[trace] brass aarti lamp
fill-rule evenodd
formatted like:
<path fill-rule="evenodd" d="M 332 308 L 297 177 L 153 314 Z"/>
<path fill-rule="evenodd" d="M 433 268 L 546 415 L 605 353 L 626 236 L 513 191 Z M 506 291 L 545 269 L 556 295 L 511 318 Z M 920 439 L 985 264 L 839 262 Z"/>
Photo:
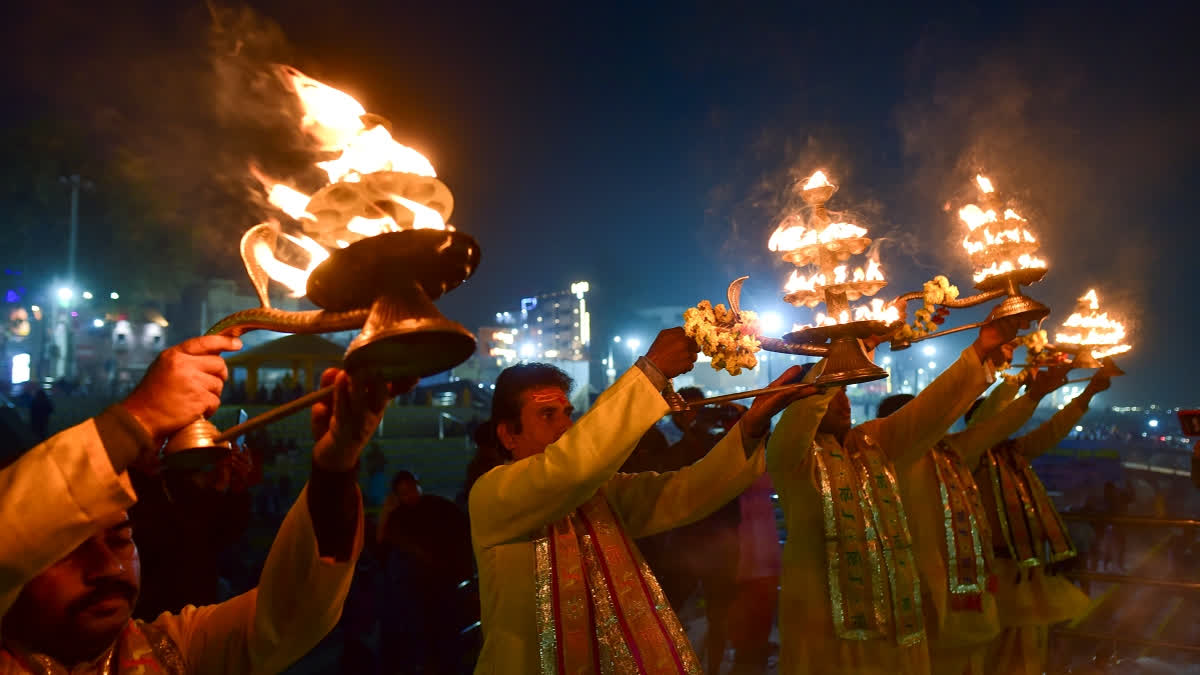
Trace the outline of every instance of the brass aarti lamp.
<path fill-rule="evenodd" d="M 945 299 L 937 304 L 950 309 L 972 307 L 1003 297 L 1003 301 L 994 307 L 985 320 L 908 339 L 894 337 L 891 341 L 891 350 L 896 351 L 908 348 L 912 343 L 977 328 L 986 323 L 1003 318 L 1012 318 L 1035 323 L 1045 318 L 1051 312 L 1047 306 L 1023 294 L 1021 288 L 1040 281 L 1047 271 L 1046 262 L 1036 256 L 1039 244 L 1027 227 L 1028 221 L 1011 208 L 1005 208 L 999 203 L 990 179 L 977 174 L 976 184 L 980 191 L 983 208 L 971 203 L 959 210 L 959 217 L 969 228 L 963 244 L 975 269 L 974 282 L 980 293 L 965 298 Z M 924 293 L 919 291 L 900 295 L 892 304 L 904 316 L 907 302 L 923 298 Z"/>
<path fill-rule="evenodd" d="M 260 329 L 289 333 L 319 333 L 360 329 L 344 356 L 344 367 L 351 372 L 373 372 L 387 379 L 428 376 L 452 368 L 469 358 L 477 344 L 471 332 L 436 309 L 433 301 L 462 284 L 478 267 L 481 252 L 476 240 L 446 224 L 454 202 L 447 187 L 435 177 L 431 164 L 417 152 L 393 141 L 382 118 L 366 114 L 354 99 L 289 69 L 285 71 L 305 107 L 305 124 L 318 127 L 309 131 L 341 152 L 335 159 L 319 165 L 329 173 L 331 183 L 311 198 L 283 185 L 271 186 L 269 200 L 301 223 L 305 235 L 283 234 L 276 223 L 257 224 L 242 237 L 241 256 L 262 306 L 235 313 L 215 323 L 207 333 L 235 336 Z M 167 461 L 177 464 L 203 463 L 228 450 L 231 439 L 331 396 L 334 388 L 327 386 L 221 433 L 207 419 L 198 419 L 170 438 L 163 451 Z M 267 290 L 271 278 L 284 283 L 322 309 L 302 313 L 271 308 Z M 284 261 L 307 260 L 304 270 Z"/>

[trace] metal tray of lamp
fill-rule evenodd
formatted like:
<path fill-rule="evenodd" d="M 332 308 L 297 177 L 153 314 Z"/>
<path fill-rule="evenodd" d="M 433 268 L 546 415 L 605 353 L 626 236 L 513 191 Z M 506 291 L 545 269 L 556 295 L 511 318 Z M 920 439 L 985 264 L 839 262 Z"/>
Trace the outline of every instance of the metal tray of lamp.
<path fill-rule="evenodd" d="M 850 256 L 863 253 L 870 245 L 872 240 L 866 237 L 850 237 L 821 243 L 806 245 L 784 253 L 782 257 L 786 261 L 799 266 L 820 263 L 822 253 L 828 253 L 833 255 L 838 262 L 848 260 Z"/>
<path fill-rule="evenodd" d="M 872 280 L 870 281 L 855 281 L 823 286 L 819 286 L 813 290 L 800 290 L 789 293 L 784 296 L 784 301 L 798 307 L 802 306 L 813 307 L 825 301 L 825 295 L 826 291 L 845 294 L 848 301 L 855 301 L 865 297 L 873 296 L 887 286 L 887 282 L 880 280 Z"/>
<path fill-rule="evenodd" d="M 785 334 L 782 339 L 786 342 L 796 344 L 822 344 L 837 338 L 844 337 L 865 338 L 873 336 L 887 335 L 897 328 L 900 322 L 890 324 L 875 320 L 864 320 L 825 326 L 812 326 Z"/>
<path fill-rule="evenodd" d="M 1041 280 L 1046 275 L 1047 267 L 1031 267 L 1018 269 L 988 277 L 976 283 L 975 288 L 984 291 L 1002 289 L 1007 286 L 1010 279 L 1018 285 L 1029 285 Z"/>

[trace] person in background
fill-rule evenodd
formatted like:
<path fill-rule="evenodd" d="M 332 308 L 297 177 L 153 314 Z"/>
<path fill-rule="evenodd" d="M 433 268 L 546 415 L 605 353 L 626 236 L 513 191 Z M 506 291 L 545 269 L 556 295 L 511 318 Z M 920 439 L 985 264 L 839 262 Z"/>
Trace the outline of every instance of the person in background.
<path fill-rule="evenodd" d="M 400 471 L 393 477 L 392 488 L 380 520 L 379 553 L 384 569 L 381 620 L 381 640 L 385 673 L 449 674 L 460 670 L 460 633 L 474 620 L 463 585 L 474 577 L 474 561 L 470 543 L 470 528 L 466 516 L 453 502 L 437 495 L 424 494 L 416 477 L 410 471 Z"/>
<path fill-rule="evenodd" d="M 778 604 L 778 592 L 782 563 L 782 556 L 773 498 L 774 490 L 769 475 L 764 473 L 739 497 L 740 519 L 738 527 L 739 557 L 734 597 L 729 616 L 729 638 L 735 652 L 732 675 L 758 675 L 766 672 L 771 649 L 770 639 Z"/>
<path fill-rule="evenodd" d="M 219 599 L 220 565 L 223 552 L 240 541 L 249 524 L 252 508 L 249 483 L 253 469 L 250 457 L 241 452 L 232 452 L 222 457 L 215 465 L 194 469 L 174 468 L 158 471 L 156 466 L 134 465 L 128 472 L 139 501 L 128 510 L 131 523 L 136 532 L 141 569 L 141 586 L 134 618 L 151 621 L 164 612 L 176 611 L 188 605 L 201 606 L 215 604 Z"/>

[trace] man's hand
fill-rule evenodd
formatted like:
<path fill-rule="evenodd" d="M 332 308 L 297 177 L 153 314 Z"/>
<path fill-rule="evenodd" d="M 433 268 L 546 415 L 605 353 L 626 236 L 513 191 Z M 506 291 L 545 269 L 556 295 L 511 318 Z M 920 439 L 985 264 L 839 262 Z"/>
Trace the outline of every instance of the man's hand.
<path fill-rule="evenodd" d="M 1029 395 L 1040 401 L 1043 398 L 1066 383 L 1068 374 L 1071 368 L 1070 364 L 1052 367 L 1044 371 L 1036 371 L 1031 382 L 1027 385 Z"/>
<path fill-rule="evenodd" d="M 120 404 L 141 423 L 154 440 L 156 449 L 171 434 L 194 420 L 212 415 L 220 405 L 220 396 L 228 373 L 224 360 L 219 356 L 223 352 L 240 350 L 243 343 L 237 338 L 215 335 L 191 338 L 160 353 L 132 393 Z"/>
<path fill-rule="evenodd" d="M 316 466 L 329 471 L 348 471 L 354 468 L 363 449 L 381 420 L 388 401 L 396 395 L 410 391 L 417 385 L 417 378 L 406 378 L 391 382 L 369 375 L 352 376 L 342 370 L 330 368 L 321 375 L 321 387 L 335 385 L 332 403 L 321 401 L 313 406 L 311 421 L 312 434 L 314 440 L 313 461 Z"/>
<path fill-rule="evenodd" d="M 995 356 L 993 352 L 1015 339 L 1018 330 L 1028 325 L 1028 320 L 1019 320 L 1014 317 L 1006 317 L 983 324 L 980 328 L 980 334 L 972 345 L 981 361 L 989 360 Z"/>
<path fill-rule="evenodd" d="M 762 438 L 769 430 L 770 420 L 776 414 L 795 401 L 818 393 L 819 387 L 810 384 L 792 390 L 761 395 L 755 398 L 750 408 L 741 419 L 742 427 L 746 435 L 751 438 Z M 771 383 L 771 387 L 799 383 L 803 380 L 804 372 L 800 366 L 791 366 L 781 376 Z"/>
<path fill-rule="evenodd" d="M 645 354 L 645 358 L 660 370 L 668 380 L 689 371 L 694 367 L 699 352 L 699 348 L 695 341 L 686 335 L 682 327 L 675 327 L 661 331 Z"/>

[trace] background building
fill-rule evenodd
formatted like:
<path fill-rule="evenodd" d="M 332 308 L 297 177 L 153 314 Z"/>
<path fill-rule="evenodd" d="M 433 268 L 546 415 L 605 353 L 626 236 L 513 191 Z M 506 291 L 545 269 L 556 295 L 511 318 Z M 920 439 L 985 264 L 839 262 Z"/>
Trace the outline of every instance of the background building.
<path fill-rule="evenodd" d="M 569 289 L 522 298 L 515 307 L 496 312 L 494 322 L 477 330 L 478 350 L 473 358 L 451 371 L 451 380 L 469 380 L 486 385 L 480 389 L 489 390 L 502 369 L 521 362 L 544 362 L 552 364 L 567 372 L 575 381 L 572 403 L 578 411 L 586 410 L 594 392 L 590 380 L 591 317 L 588 310 L 586 296 L 590 289 L 588 281 L 572 283 Z"/>

